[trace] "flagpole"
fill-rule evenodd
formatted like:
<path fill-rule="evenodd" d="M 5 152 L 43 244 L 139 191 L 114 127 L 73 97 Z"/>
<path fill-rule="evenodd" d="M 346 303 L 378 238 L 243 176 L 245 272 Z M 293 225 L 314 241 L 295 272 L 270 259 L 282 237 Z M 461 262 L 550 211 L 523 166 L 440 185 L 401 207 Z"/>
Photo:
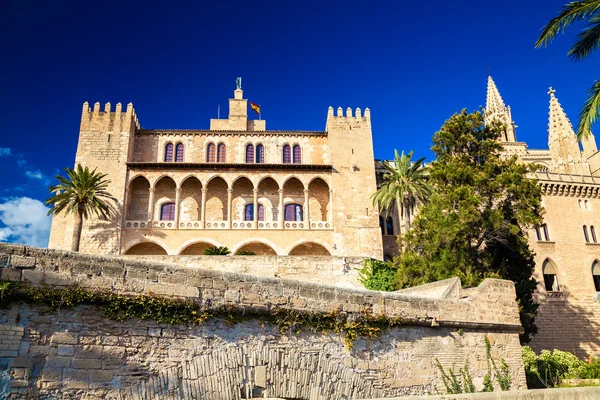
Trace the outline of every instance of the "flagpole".
<path fill-rule="evenodd" d="M 217 119 L 220 119 L 220 103 L 218 106 L 218 115 Z"/>

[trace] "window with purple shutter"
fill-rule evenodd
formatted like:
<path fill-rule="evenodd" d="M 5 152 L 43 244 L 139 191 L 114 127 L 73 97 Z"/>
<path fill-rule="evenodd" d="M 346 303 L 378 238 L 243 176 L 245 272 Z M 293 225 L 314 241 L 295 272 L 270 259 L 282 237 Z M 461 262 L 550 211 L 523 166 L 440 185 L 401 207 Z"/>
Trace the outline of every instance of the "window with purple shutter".
<path fill-rule="evenodd" d="M 252 144 L 248 144 L 246 147 L 246 163 L 254 163 L 254 147 Z"/>
<path fill-rule="evenodd" d="M 225 144 L 221 143 L 218 145 L 217 152 L 217 162 L 223 163 L 226 162 L 226 148 Z"/>
<path fill-rule="evenodd" d="M 166 203 L 161 206 L 161 213 L 160 220 L 167 221 L 171 221 L 175 219 L 175 204 L 173 203 Z"/>
<path fill-rule="evenodd" d="M 301 148 L 299 145 L 295 145 L 293 148 L 293 163 L 296 164 L 301 164 Z"/>
<path fill-rule="evenodd" d="M 165 147 L 165 151 L 164 160 L 166 162 L 172 162 L 173 160 L 173 145 L 172 143 L 168 143 Z"/>
<path fill-rule="evenodd" d="M 256 163 L 264 163 L 264 146 L 261 144 L 260 144 L 256 146 Z"/>
<path fill-rule="evenodd" d="M 206 161 L 210 163 L 214 163 L 215 161 L 215 146 L 213 143 L 209 143 L 207 147 L 207 153 Z"/>
<path fill-rule="evenodd" d="M 283 162 L 284 164 L 288 164 L 291 163 L 291 149 L 289 145 L 284 145 L 283 150 Z"/>
<path fill-rule="evenodd" d="M 183 162 L 184 150 L 184 145 L 181 143 L 180 143 L 176 145 L 175 161 L 178 162 Z"/>
<path fill-rule="evenodd" d="M 265 220 L 264 215 L 264 206 L 262 204 L 258 204 L 258 221 L 263 221 Z"/>
<path fill-rule="evenodd" d="M 302 205 L 298 204 L 287 204 L 284 208 L 284 220 L 287 221 L 301 221 L 303 220 Z"/>
<path fill-rule="evenodd" d="M 244 220 L 247 221 L 253 221 L 253 211 L 254 205 L 252 204 L 246 204 L 245 207 Z"/>

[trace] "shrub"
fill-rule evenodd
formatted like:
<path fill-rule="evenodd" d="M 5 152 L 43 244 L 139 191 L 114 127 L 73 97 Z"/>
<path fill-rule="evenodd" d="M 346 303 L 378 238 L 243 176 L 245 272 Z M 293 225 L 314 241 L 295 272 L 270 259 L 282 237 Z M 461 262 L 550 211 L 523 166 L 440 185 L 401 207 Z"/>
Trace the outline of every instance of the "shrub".
<path fill-rule="evenodd" d="M 237 255 L 256 255 L 256 253 L 252 251 L 240 251 L 235 254 Z"/>
<path fill-rule="evenodd" d="M 395 276 L 398 268 L 391 263 L 372 259 L 364 259 L 363 266 L 359 271 L 359 281 L 367 290 L 391 291 L 396 290 L 394 282 Z"/>
<path fill-rule="evenodd" d="M 215 246 L 211 246 L 211 247 L 206 248 L 203 253 L 205 255 L 226 255 L 230 254 L 230 250 L 227 247 L 223 246 L 218 246 L 220 247 Z"/>
<path fill-rule="evenodd" d="M 529 346 L 523 346 L 522 352 L 527 382 L 529 388 L 541 388 L 558 386 L 561 379 L 581 378 L 582 379 L 596 379 L 600 378 L 600 360 L 594 360 L 590 365 L 579 359 L 574 355 L 568 352 L 557 350 L 549 351 L 544 349 L 538 357 Z"/>

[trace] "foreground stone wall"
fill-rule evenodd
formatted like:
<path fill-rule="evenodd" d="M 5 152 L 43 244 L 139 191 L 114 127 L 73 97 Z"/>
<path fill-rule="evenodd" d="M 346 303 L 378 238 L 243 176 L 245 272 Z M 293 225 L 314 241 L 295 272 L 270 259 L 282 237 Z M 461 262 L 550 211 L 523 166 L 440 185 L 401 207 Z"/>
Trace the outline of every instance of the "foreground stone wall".
<path fill-rule="evenodd" d="M 283 279 L 275 279 L 117 258 L 80 255 L 71 253 L 0 244 L 1 279 L 62 287 L 76 283 L 89 288 L 110 290 L 124 294 L 156 293 L 195 299 L 210 308 L 225 305 L 265 311 L 274 306 L 295 310 L 321 312 L 340 310 L 351 316 L 364 310 L 403 319 L 406 325 L 390 329 L 374 340 L 356 340 L 354 349 L 348 351 L 339 335 L 304 333 L 282 335 L 277 328 L 260 320 L 250 320 L 231 325 L 218 318 L 212 318 L 200 326 L 169 325 L 137 320 L 118 322 L 106 319 L 98 309 L 86 306 L 45 314 L 42 306 L 15 305 L 0 312 L 0 363 L 4 371 L 0 381 L 3 393 L 18 398 L 155 399 L 235 399 L 265 397 L 296 399 L 318 399 L 367 398 L 443 392 L 435 361 L 436 357 L 447 368 L 468 362 L 476 385 L 481 386 L 487 366 L 483 336 L 490 338 L 493 359 L 504 358 L 509 365 L 514 389 L 524 389 L 525 382 L 518 338 L 519 321 L 512 282 L 488 279 L 463 298 L 459 287 L 450 284 L 447 290 L 435 292 L 438 299 L 422 297 L 416 289 L 410 294 L 377 292 L 328 286 Z"/>

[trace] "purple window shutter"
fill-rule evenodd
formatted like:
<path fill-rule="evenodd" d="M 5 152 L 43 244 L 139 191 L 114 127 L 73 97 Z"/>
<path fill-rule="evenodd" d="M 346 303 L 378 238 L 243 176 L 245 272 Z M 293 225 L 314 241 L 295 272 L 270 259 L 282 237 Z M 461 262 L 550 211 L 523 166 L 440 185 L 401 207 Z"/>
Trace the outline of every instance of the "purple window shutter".
<path fill-rule="evenodd" d="M 264 221 L 264 206 L 262 204 L 258 204 L 258 221 Z"/>
<path fill-rule="evenodd" d="M 302 221 L 303 219 L 302 210 L 303 212 L 302 205 L 296 204 L 295 207 L 295 221 Z"/>
<path fill-rule="evenodd" d="M 254 205 L 252 204 L 247 204 L 245 207 L 245 216 L 244 220 L 247 221 L 253 221 L 253 209 Z"/>
<path fill-rule="evenodd" d="M 177 144 L 176 149 L 175 161 L 178 162 L 183 162 L 184 146 L 182 143 L 178 143 L 180 144 Z"/>
<path fill-rule="evenodd" d="M 250 144 L 246 146 L 246 163 L 254 163 L 254 146 L 251 144 Z"/>
<path fill-rule="evenodd" d="M 168 143 L 165 148 L 165 156 L 164 161 L 167 162 L 172 162 L 173 160 L 173 145 L 172 143 Z"/>
<path fill-rule="evenodd" d="M 213 143 L 209 143 L 207 147 L 207 162 L 212 163 L 216 162 L 215 161 L 215 146 Z"/>
<path fill-rule="evenodd" d="M 284 217 L 285 221 L 294 221 L 294 204 L 289 204 L 285 206 L 284 211 L 285 209 Z"/>
<path fill-rule="evenodd" d="M 264 163 L 264 146 L 261 144 L 260 144 L 256 146 L 256 163 Z"/>
<path fill-rule="evenodd" d="M 171 221 L 175 219 L 175 204 L 173 203 L 167 203 L 162 205 L 161 210 L 161 218 L 159 219 L 166 221 Z"/>
<path fill-rule="evenodd" d="M 299 145 L 295 145 L 293 148 L 293 163 L 296 164 L 301 164 L 301 148 Z"/>
<path fill-rule="evenodd" d="M 217 152 L 217 162 L 224 163 L 226 160 L 226 148 L 225 144 L 222 143 L 218 145 Z"/>
<path fill-rule="evenodd" d="M 284 164 L 288 164 L 291 163 L 291 149 L 289 145 L 285 145 L 283 148 L 283 162 Z"/>

